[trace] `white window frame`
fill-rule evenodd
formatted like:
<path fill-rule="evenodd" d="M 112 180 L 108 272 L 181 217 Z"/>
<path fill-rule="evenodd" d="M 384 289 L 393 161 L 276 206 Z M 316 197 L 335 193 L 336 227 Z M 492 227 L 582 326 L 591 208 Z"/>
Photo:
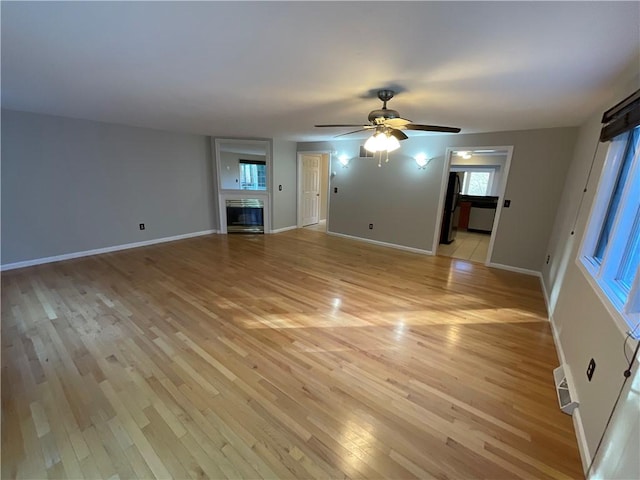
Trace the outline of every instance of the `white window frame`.
<path fill-rule="evenodd" d="M 473 172 L 488 173 L 490 174 L 489 179 L 487 185 L 487 190 L 484 196 L 492 196 L 493 188 L 493 183 L 497 172 L 500 167 L 494 166 L 474 166 L 460 165 L 456 165 L 451 167 L 451 171 L 458 172 L 463 174 L 463 179 L 461 187 L 461 194 L 468 195 L 468 193 L 465 193 L 465 187 L 469 188 L 468 187 L 468 182 L 469 182 L 467 174 Z"/>
<path fill-rule="evenodd" d="M 640 299 L 640 275 L 637 268 L 630 291 L 621 296 L 621 288 L 616 278 L 622 267 L 630 242 L 635 219 L 640 209 L 640 148 L 637 148 L 623 189 L 618 209 L 611 230 L 609 240 L 600 263 L 595 258 L 595 253 L 620 170 L 625 157 L 627 142 L 634 131 L 629 131 L 616 137 L 610 142 L 602 172 L 577 260 L 587 279 L 623 331 L 632 331 L 636 339 L 640 333 Z"/>
<path fill-rule="evenodd" d="M 267 169 L 266 162 L 252 163 L 244 162 L 240 158 L 239 165 L 239 172 L 240 188 L 243 190 L 266 190 L 267 186 Z M 251 172 L 250 177 L 255 177 L 253 182 L 247 185 L 245 172 L 247 164 Z M 264 185 L 260 184 L 260 175 L 258 171 L 260 169 L 257 167 L 263 167 L 265 180 Z"/>
<path fill-rule="evenodd" d="M 493 178 L 495 173 L 494 171 L 484 170 L 477 170 L 468 170 L 464 172 L 462 192 L 461 193 L 465 195 L 469 195 L 468 189 L 469 191 L 470 178 L 473 173 L 488 173 L 489 177 L 487 182 L 487 186 L 485 191 L 484 196 L 489 196 L 492 191 Z"/>

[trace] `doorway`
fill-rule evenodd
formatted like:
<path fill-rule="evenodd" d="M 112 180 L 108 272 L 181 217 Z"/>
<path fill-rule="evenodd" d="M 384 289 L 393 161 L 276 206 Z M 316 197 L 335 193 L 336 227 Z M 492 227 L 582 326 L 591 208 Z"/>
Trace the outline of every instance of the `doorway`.
<path fill-rule="evenodd" d="M 298 194 L 297 203 L 297 228 L 307 227 L 316 230 L 326 231 L 326 226 L 328 214 L 328 199 L 330 156 L 330 151 L 315 151 L 311 152 L 299 152 L 297 159 Z"/>
<path fill-rule="evenodd" d="M 443 193 L 439 203 L 437 225 L 433 245 L 433 254 L 489 264 L 491 260 L 496 233 L 499 227 L 500 215 L 504 202 L 504 198 L 513 149 L 511 145 L 497 147 L 481 147 L 447 148 L 441 189 Z"/>

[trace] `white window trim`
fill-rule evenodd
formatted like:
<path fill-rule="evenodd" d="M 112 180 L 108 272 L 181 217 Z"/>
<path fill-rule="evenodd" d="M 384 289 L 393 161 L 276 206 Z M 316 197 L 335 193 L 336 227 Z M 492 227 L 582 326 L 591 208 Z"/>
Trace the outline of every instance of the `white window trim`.
<path fill-rule="evenodd" d="M 490 196 L 493 191 L 493 184 L 496 172 L 496 167 L 466 167 L 459 172 L 463 174 L 463 183 L 461 188 L 461 192 L 464 196 L 469 194 L 465 192 L 465 187 L 468 187 L 468 177 L 467 173 L 475 172 L 486 173 L 490 173 L 489 179 L 487 185 L 485 196 Z"/>
<path fill-rule="evenodd" d="M 240 190 L 254 190 L 265 191 L 267 188 L 267 184 L 266 180 L 267 176 L 267 170 L 266 161 L 260 164 L 244 163 L 243 164 L 241 160 L 239 164 Z M 243 182 L 243 178 L 245 177 L 243 170 L 243 165 L 252 165 L 256 167 L 255 178 L 255 182 L 252 183 L 250 187 L 242 186 L 247 182 Z M 257 172 L 259 166 L 264 166 L 265 170 L 265 185 L 261 186 L 259 182 L 259 175 Z"/>
<path fill-rule="evenodd" d="M 587 257 L 583 252 L 594 252 L 599 238 L 600 229 L 589 228 L 595 223 L 602 225 L 609 205 L 608 199 L 610 199 L 614 189 L 620 167 L 624 157 L 628 135 L 622 139 L 617 139 L 612 141 L 607 151 L 604 164 L 602 168 L 602 173 L 597 188 L 595 197 L 593 201 L 591 211 L 586 226 L 585 234 L 580 249 L 580 257 L 584 257 L 587 263 L 585 266 L 592 275 L 596 275 L 599 268 L 599 265 L 591 261 L 590 257 Z"/>
<path fill-rule="evenodd" d="M 576 261 L 587 280 L 614 319 L 620 330 L 625 334 L 632 330 L 639 334 L 640 312 L 631 313 L 628 307 L 637 303 L 637 296 L 640 292 L 640 273 L 636 275 L 626 303 L 622 302 L 606 281 L 607 276 L 617 273 L 623 249 L 607 248 L 600 264 L 594 261 L 591 254 L 595 251 L 602 228 L 593 228 L 594 224 L 602 226 L 617 179 L 621 164 L 624 159 L 628 137 L 631 131 L 622 138 L 614 139 L 609 146 L 598 185 Z M 639 148 L 632 163 L 628 178 L 623 190 L 620 202 L 621 207 L 635 209 L 640 202 L 640 182 L 633 180 L 640 178 L 640 162 L 638 158 Z M 611 238 L 628 238 L 633 226 L 633 217 L 618 215 L 611 229 Z"/>
<path fill-rule="evenodd" d="M 587 268 L 579 256 L 576 260 L 577 265 L 582 272 L 588 283 L 592 288 L 605 307 L 607 311 L 612 317 L 620 332 L 625 335 L 635 328 L 633 327 L 638 325 L 640 321 L 637 314 L 627 313 L 623 313 L 617 309 L 603 290 L 603 288 L 600 283 L 596 280 Z M 635 338 L 640 332 L 640 326 L 635 331 Z M 635 287 L 635 291 L 638 292 L 638 287 Z"/>

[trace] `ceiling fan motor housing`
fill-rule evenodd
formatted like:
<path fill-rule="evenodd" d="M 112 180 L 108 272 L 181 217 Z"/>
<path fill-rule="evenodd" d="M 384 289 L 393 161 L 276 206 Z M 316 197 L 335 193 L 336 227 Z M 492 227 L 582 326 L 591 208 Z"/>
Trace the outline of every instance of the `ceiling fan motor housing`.
<path fill-rule="evenodd" d="M 395 93 L 393 90 L 388 89 L 378 90 L 378 97 L 383 103 L 383 108 L 371 111 L 368 116 L 368 120 L 372 123 L 383 123 L 381 122 L 377 122 L 376 119 L 384 119 L 382 120 L 397 118 L 400 116 L 398 112 L 394 110 L 386 108 L 387 102 L 392 99 Z"/>
<path fill-rule="evenodd" d="M 371 111 L 368 116 L 368 120 L 373 123 L 376 123 L 376 119 L 379 118 L 386 119 L 399 118 L 399 113 L 395 110 L 383 108 L 384 109 L 379 109 Z"/>

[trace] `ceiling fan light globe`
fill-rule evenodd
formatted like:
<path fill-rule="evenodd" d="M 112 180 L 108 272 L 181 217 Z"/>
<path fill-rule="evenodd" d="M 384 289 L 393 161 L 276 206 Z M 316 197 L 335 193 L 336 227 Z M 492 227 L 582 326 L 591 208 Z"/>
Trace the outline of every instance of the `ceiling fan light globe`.
<path fill-rule="evenodd" d="M 369 137 L 366 142 L 365 141 L 364 148 L 368 151 L 374 153 L 378 151 L 378 148 L 379 140 L 376 139 L 377 135 L 372 135 L 374 136 Z"/>
<path fill-rule="evenodd" d="M 387 136 L 386 139 L 386 148 L 385 148 L 387 152 L 391 152 L 396 150 L 400 148 L 400 144 L 397 138 L 393 136 Z"/>
<path fill-rule="evenodd" d="M 374 153 L 379 151 L 383 151 L 390 152 L 398 149 L 400 146 L 398 139 L 384 132 L 381 132 L 374 135 L 367 140 L 364 145 L 364 148 L 369 151 Z"/>
<path fill-rule="evenodd" d="M 365 149 L 369 150 L 369 151 L 374 153 L 385 149 L 386 141 L 386 137 L 384 133 L 377 133 L 370 137 L 365 144 Z"/>

